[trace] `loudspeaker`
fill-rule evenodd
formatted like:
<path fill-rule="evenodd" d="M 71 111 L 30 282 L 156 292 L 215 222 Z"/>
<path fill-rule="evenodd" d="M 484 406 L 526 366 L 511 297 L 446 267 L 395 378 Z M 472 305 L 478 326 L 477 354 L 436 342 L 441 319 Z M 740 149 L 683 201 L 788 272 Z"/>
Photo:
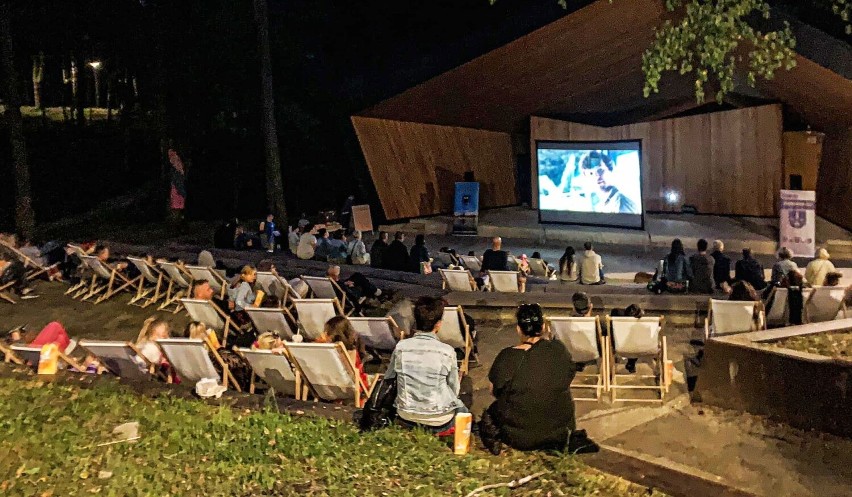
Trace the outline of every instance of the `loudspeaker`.
<path fill-rule="evenodd" d="M 802 132 L 787 132 L 783 133 L 784 155 L 784 179 L 783 183 L 784 189 L 795 190 L 816 190 L 817 181 L 822 153 L 824 134 L 810 131 Z"/>

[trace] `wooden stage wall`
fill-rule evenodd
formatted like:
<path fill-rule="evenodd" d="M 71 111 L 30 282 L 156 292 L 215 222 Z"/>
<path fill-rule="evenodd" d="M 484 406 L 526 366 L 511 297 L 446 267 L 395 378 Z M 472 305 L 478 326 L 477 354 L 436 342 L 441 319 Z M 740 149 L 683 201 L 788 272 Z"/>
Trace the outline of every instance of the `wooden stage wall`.
<path fill-rule="evenodd" d="M 533 203 L 537 208 L 538 194 L 537 160 L 535 144 L 537 140 L 604 141 L 642 139 L 642 179 L 643 203 L 646 211 L 680 211 L 681 204 L 670 206 L 663 201 L 662 193 L 670 189 L 680 192 L 682 204 L 694 205 L 702 214 L 765 216 L 776 216 L 783 174 L 782 114 L 780 105 L 763 106 L 605 128 L 532 116 L 531 121 L 531 144 Z"/>
<path fill-rule="evenodd" d="M 849 202 L 852 197 L 852 127 L 826 131 L 817 185 L 817 214 L 847 229 L 852 231 L 852 207 Z"/>
<path fill-rule="evenodd" d="M 353 116 L 352 121 L 387 219 L 392 220 L 453 212 L 454 182 L 463 181 L 465 171 L 473 171 L 475 180 L 480 182 L 480 207 L 496 207 L 516 204 L 518 200 L 516 189 L 515 164 L 511 135 L 507 133 L 466 128 L 423 124 Z"/>

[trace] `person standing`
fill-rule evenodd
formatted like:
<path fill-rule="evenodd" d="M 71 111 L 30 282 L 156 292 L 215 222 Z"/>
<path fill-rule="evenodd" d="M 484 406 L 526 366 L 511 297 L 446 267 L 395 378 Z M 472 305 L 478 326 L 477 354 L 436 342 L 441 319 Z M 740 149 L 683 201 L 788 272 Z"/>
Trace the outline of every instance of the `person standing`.
<path fill-rule="evenodd" d="M 277 237 L 280 236 L 280 232 L 276 230 L 276 225 L 274 221 L 274 214 L 268 214 L 265 221 L 261 222 L 259 231 L 266 236 L 267 252 L 272 253 L 275 251 L 277 243 Z"/>
<path fill-rule="evenodd" d="M 352 208 L 354 204 L 355 195 L 349 195 L 341 208 L 339 220 L 343 229 L 351 228 L 352 222 Z"/>

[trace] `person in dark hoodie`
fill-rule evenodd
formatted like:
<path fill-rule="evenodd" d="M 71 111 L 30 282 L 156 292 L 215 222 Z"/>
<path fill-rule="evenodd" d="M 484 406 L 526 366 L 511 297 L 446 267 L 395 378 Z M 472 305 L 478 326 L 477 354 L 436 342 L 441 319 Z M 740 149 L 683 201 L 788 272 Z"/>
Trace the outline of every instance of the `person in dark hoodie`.
<path fill-rule="evenodd" d="M 735 264 L 735 280 L 749 283 L 754 290 L 761 291 L 767 286 L 764 277 L 764 271 L 762 266 L 757 260 L 753 258 L 751 249 L 745 248 L 742 252 L 744 257 Z"/>
<path fill-rule="evenodd" d="M 697 243 L 697 253 L 692 255 L 689 260 L 693 274 L 693 278 L 690 287 L 690 291 L 694 293 L 705 294 L 712 294 L 715 285 L 713 275 L 715 262 L 714 258 L 707 253 L 708 243 L 705 239 L 700 239 Z"/>
<path fill-rule="evenodd" d="M 410 250 L 410 271 L 416 273 L 420 273 L 420 267 L 422 262 L 429 262 L 429 253 L 425 243 L 425 238 L 423 234 L 418 234 L 415 239 L 415 243 Z"/>
<path fill-rule="evenodd" d="M 409 267 L 409 252 L 404 243 L 405 234 L 401 232 L 397 232 L 393 241 L 389 246 L 384 255 L 384 268 L 387 269 L 401 271 L 408 271 Z"/>
<path fill-rule="evenodd" d="M 716 289 L 720 289 L 722 284 L 731 284 L 730 272 L 731 260 L 724 253 L 724 243 L 720 240 L 714 240 L 713 245 L 713 251 L 710 256 L 714 259 L 713 272 L 713 277 Z"/>

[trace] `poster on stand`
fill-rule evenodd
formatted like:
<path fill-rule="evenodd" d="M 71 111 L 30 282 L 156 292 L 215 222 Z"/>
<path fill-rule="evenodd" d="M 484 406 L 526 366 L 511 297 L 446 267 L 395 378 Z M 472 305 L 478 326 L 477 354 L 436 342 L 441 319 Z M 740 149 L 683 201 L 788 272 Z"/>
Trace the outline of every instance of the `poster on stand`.
<path fill-rule="evenodd" d="M 479 190 L 480 186 L 478 182 L 456 182 L 455 187 L 453 235 L 477 235 L 478 229 L 479 199 Z"/>
<path fill-rule="evenodd" d="M 815 233 L 816 217 L 815 209 L 816 195 L 815 191 L 781 190 L 779 211 L 780 215 L 779 224 L 780 239 L 779 243 L 780 247 L 785 247 L 790 250 L 793 256 L 813 258 L 816 246 L 816 237 Z"/>
<path fill-rule="evenodd" d="M 355 229 L 363 233 L 372 232 L 374 229 L 371 214 L 370 207 L 367 203 L 362 205 L 356 205 L 352 207 L 353 220 Z"/>

